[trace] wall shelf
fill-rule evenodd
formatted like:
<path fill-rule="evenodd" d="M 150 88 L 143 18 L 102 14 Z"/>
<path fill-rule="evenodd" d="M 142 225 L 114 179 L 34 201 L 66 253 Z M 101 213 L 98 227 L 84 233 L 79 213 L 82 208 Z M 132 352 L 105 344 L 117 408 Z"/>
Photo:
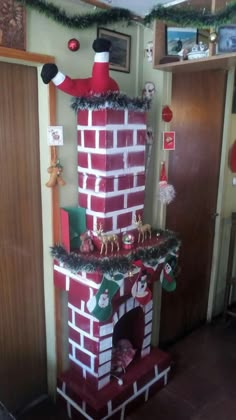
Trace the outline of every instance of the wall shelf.
<path fill-rule="evenodd" d="M 154 48 L 154 57 L 153 68 L 159 70 L 170 72 L 188 72 L 208 70 L 227 70 L 231 68 L 236 66 L 236 52 L 227 54 L 213 55 L 205 58 L 182 61 L 178 61 L 170 63 L 160 64 L 160 59 L 166 55 L 166 48 L 165 44 L 166 40 L 166 30 L 165 23 L 156 21 L 155 25 Z"/>

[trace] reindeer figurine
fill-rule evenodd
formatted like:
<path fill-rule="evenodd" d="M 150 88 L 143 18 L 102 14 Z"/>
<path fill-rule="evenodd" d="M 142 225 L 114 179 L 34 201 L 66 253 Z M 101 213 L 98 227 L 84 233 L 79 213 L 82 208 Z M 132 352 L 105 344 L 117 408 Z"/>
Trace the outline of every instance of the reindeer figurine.
<path fill-rule="evenodd" d="M 102 225 L 100 222 L 99 227 L 96 231 L 97 233 L 97 237 L 100 239 L 101 243 L 101 247 L 100 254 L 103 254 L 103 251 L 105 251 L 105 255 L 107 255 L 108 248 L 108 244 L 112 245 L 111 246 L 111 252 L 113 252 L 114 248 L 114 244 L 116 245 L 116 249 L 118 252 L 120 248 L 119 244 L 119 240 L 118 235 L 114 234 L 104 234 L 103 232 Z"/>
<path fill-rule="evenodd" d="M 147 239 L 147 235 L 149 232 L 149 240 L 151 237 L 151 225 L 149 224 L 143 224 L 142 220 L 140 215 L 138 215 L 138 219 L 137 221 L 137 216 L 135 217 L 134 222 L 134 223 L 137 227 L 139 233 L 138 236 L 138 242 L 139 244 L 141 237 L 142 239 L 142 243 Z"/>

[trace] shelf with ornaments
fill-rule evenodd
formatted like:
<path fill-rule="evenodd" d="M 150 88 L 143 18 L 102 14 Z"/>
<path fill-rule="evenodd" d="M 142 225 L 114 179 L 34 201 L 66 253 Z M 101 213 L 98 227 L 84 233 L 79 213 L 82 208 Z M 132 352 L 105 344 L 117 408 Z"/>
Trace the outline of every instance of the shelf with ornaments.
<path fill-rule="evenodd" d="M 199 58 L 188 60 L 180 60 L 179 57 L 175 58 L 172 56 L 166 56 L 166 26 L 165 22 L 161 21 L 156 21 L 155 24 L 154 45 L 153 58 L 153 68 L 161 71 L 177 73 L 178 72 L 188 72 L 208 70 L 228 70 L 236 66 L 236 52 L 229 53 L 223 54 L 213 54 L 206 57 Z M 165 57 L 165 60 L 162 59 Z"/>

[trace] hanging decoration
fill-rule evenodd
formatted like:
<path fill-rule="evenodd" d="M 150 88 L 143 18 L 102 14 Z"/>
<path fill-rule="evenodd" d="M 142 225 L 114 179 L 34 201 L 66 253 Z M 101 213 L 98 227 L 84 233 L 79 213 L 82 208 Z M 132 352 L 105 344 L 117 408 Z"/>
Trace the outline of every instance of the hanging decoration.
<path fill-rule="evenodd" d="M 80 47 L 80 42 L 75 38 L 73 38 L 69 40 L 68 43 L 68 49 L 73 52 L 74 52 L 78 51 Z"/>
<path fill-rule="evenodd" d="M 170 253 L 165 259 L 164 265 L 161 272 L 160 277 L 160 282 L 164 290 L 170 292 L 174 291 L 176 288 L 176 282 L 175 278 L 177 266 L 177 254 L 173 253 Z"/>
<path fill-rule="evenodd" d="M 231 148 L 230 147 L 229 156 L 229 166 L 232 172 L 232 173 L 236 173 L 236 140 L 235 140 Z"/>
<path fill-rule="evenodd" d="M 168 204 L 172 202 L 174 200 L 175 196 L 175 190 L 173 186 L 169 184 L 168 185 L 167 178 L 165 164 L 165 162 L 161 162 L 161 171 L 159 185 L 159 200 L 160 200 L 162 204 Z"/>
<path fill-rule="evenodd" d="M 87 307 L 90 313 L 97 319 L 101 322 L 108 320 L 111 316 L 113 311 L 112 304 L 112 299 L 121 286 L 124 281 L 124 275 L 118 273 L 113 276 L 104 275 L 102 282 L 96 295 L 91 297 L 87 303 Z"/>
<path fill-rule="evenodd" d="M 56 186 L 57 184 L 60 186 L 64 186 L 65 184 L 65 182 L 63 178 L 62 177 L 63 166 L 61 165 L 59 160 L 53 160 L 51 161 L 51 165 L 48 169 L 48 173 L 50 174 L 50 178 L 48 182 L 46 184 L 47 187 L 52 188 Z"/>
<path fill-rule="evenodd" d="M 162 110 L 162 120 L 165 122 L 170 122 L 172 119 L 173 115 L 172 111 L 168 105 L 165 105 Z"/>
<path fill-rule="evenodd" d="M 111 92 L 119 92 L 119 87 L 116 81 L 110 77 L 109 70 L 109 52 L 111 48 L 111 41 L 104 38 L 96 38 L 93 42 L 92 47 L 95 53 L 91 77 L 83 78 L 75 78 L 73 79 L 67 75 L 64 75 L 58 68 L 55 63 L 45 63 L 42 68 L 41 73 L 42 81 L 46 84 L 51 82 L 60 90 L 72 96 L 92 96 L 96 94 Z"/>
<path fill-rule="evenodd" d="M 168 24 L 174 24 L 178 26 L 185 27 L 209 28 L 219 26 L 219 25 L 233 22 L 236 16 L 236 1 L 231 2 L 226 4 L 224 8 L 216 12 L 206 11 L 204 7 L 200 10 L 192 8 L 180 8 L 175 6 L 171 7 L 165 7 L 161 5 L 157 5 L 146 15 L 142 21 L 144 25 L 148 25 L 155 20 L 165 21 Z M 129 23 L 136 20 L 132 12 L 127 9 L 119 8 L 113 8 L 94 12 L 81 15 L 69 16 L 65 11 L 49 2 L 42 0 L 17 0 L 18 2 L 34 9 L 52 19 L 58 23 L 68 27 L 68 28 L 81 29 L 86 29 L 92 26 L 96 25 L 100 26 L 114 23 L 122 21 Z"/>

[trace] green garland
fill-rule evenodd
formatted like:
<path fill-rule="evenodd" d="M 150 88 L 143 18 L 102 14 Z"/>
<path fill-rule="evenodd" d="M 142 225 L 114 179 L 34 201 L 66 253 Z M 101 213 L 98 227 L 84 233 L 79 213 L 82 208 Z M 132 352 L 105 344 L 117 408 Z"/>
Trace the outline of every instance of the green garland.
<path fill-rule="evenodd" d="M 77 112 L 78 110 L 91 109 L 96 110 L 108 108 L 118 110 L 122 110 L 127 109 L 133 111 L 146 111 L 150 109 L 150 105 L 151 103 L 150 99 L 138 97 L 134 98 L 130 98 L 124 94 L 110 92 L 105 94 L 91 96 L 89 97 L 78 97 L 72 98 L 72 103 L 71 107 Z"/>
<path fill-rule="evenodd" d="M 150 24 L 154 20 L 159 20 L 164 21 L 169 24 L 173 24 L 184 27 L 189 26 L 199 28 L 203 28 L 216 27 L 222 24 L 232 23 L 236 16 L 236 1 L 234 0 L 225 6 L 225 8 L 215 13 L 212 13 L 203 9 L 199 11 L 191 7 L 187 8 L 177 7 L 179 6 L 170 7 L 166 7 L 157 4 L 143 20 L 144 25 Z M 112 8 L 82 15 L 68 16 L 66 12 L 53 4 L 42 0 L 16 0 L 19 2 L 34 9 L 52 19 L 58 23 L 70 28 L 79 29 L 85 29 L 95 25 L 103 25 L 115 23 L 122 21 L 126 21 L 128 24 L 134 19 L 134 15 L 129 10 L 121 8 Z"/>
<path fill-rule="evenodd" d="M 52 19 L 58 23 L 68 27 L 68 28 L 81 29 L 86 29 L 96 24 L 99 25 L 105 25 L 109 23 L 114 23 L 122 21 L 131 22 L 133 15 L 129 10 L 120 8 L 115 8 L 104 10 L 97 11 L 92 13 L 88 13 L 81 15 L 72 16 L 68 16 L 65 11 L 51 3 L 43 0 L 16 0 L 19 2 L 34 9 Z"/>
<path fill-rule="evenodd" d="M 73 252 L 69 253 L 60 245 L 51 246 L 51 255 L 62 264 L 65 268 L 71 270 L 74 274 L 80 271 L 93 272 L 99 271 L 99 272 L 112 274 L 116 272 L 126 273 L 132 269 L 132 265 L 135 261 L 140 260 L 143 262 L 153 266 L 157 264 L 159 259 L 167 255 L 170 251 L 174 251 L 180 247 L 180 242 L 172 232 L 168 231 L 162 231 L 162 234 L 165 239 L 163 243 L 154 246 L 142 248 L 141 246 L 132 251 L 127 255 L 108 257 L 94 257 L 92 254 L 88 255 Z"/>
<path fill-rule="evenodd" d="M 199 28 L 203 28 L 216 27 L 222 24 L 231 23 L 236 16 L 236 0 L 225 6 L 225 8 L 215 13 L 212 13 L 203 9 L 199 11 L 191 7 L 190 8 L 170 7 L 157 6 L 152 9 L 150 13 L 144 19 L 144 23 L 148 24 L 156 19 L 167 22 L 167 23 L 185 27 L 189 26 L 193 26 Z"/>

